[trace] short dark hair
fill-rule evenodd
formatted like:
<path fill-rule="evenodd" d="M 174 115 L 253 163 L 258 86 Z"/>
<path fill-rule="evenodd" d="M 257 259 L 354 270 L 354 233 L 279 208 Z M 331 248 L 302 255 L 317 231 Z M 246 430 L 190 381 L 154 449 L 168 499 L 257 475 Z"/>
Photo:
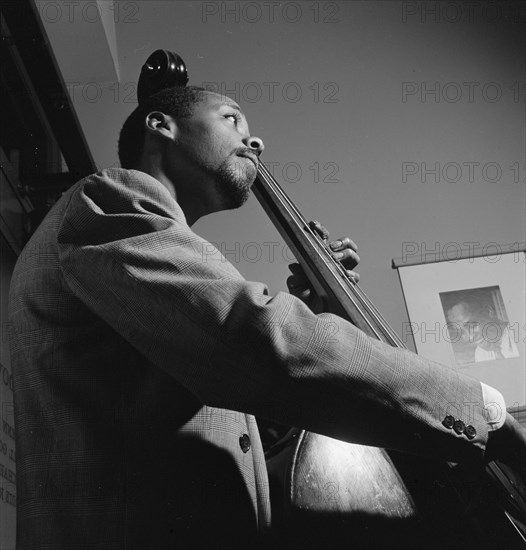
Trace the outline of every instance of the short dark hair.
<path fill-rule="evenodd" d="M 162 90 L 144 100 L 127 118 L 120 131 L 118 143 L 118 153 L 121 167 L 128 169 L 135 167 L 139 160 L 143 149 L 145 133 L 144 124 L 144 119 L 149 112 L 158 111 L 175 118 L 188 118 L 192 113 L 194 105 L 203 100 L 204 93 L 208 90 L 195 86 L 184 87 L 177 86 Z"/>

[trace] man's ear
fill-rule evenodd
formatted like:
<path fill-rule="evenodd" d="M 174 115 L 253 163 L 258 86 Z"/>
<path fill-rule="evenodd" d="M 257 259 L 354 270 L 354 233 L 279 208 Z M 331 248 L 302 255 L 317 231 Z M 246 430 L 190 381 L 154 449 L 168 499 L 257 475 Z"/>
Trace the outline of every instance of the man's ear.
<path fill-rule="evenodd" d="M 174 118 L 159 111 L 152 111 L 145 116 L 145 128 L 148 133 L 161 137 L 172 139 L 177 135 L 177 126 Z"/>

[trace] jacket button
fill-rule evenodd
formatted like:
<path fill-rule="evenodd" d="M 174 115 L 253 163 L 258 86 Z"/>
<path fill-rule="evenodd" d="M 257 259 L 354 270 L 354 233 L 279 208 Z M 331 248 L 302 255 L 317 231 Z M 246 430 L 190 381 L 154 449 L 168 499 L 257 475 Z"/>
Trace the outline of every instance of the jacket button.
<path fill-rule="evenodd" d="M 464 433 L 466 427 L 464 423 L 460 420 L 456 420 L 453 427 L 454 431 L 459 435 Z"/>
<path fill-rule="evenodd" d="M 239 439 L 239 443 L 242 451 L 244 452 L 242 453 L 247 453 L 250 449 L 251 448 L 251 444 L 249 436 L 247 434 L 243 434 Z"/>
<path fill-rule="evenodd" d="M 473 439 L 476 435 L 477 434 L 476 430 L 472 425 L 468 425 L 465 429 L 465 434 L 469 439 Z"/>
<path fill-rule="evenodd" d="M 445 417 L 442 423 L 446 428 L 451 429 L 452 429 L 455 421 L 454 417 L 450 415 L 449 415 Z"/>

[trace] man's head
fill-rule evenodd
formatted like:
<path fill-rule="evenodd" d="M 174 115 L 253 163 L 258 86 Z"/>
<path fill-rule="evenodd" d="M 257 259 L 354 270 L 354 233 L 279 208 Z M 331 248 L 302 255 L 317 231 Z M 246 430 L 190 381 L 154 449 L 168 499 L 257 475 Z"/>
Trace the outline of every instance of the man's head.
<path fill-rule="evenodd" d="M 248 197 L 251 185 L 256 177 L 258 157 L 264 147 L 261 139 L 250 136 L 247 122 L 238 105 L 229 98 L 195 87 L 182 88 L 178 87 L 161 91 L 150 98 L 133 112 L 123 126 L 119 140 L 119 155 L 122 167 L 142 170 L 173 186 L 177 199 L 190 221 L 210 212 L 239 207 Z"/>
<path fill-rule="evenodd" d="M 120 131 L 118 146 L 118 152 L 120 163 L 123 168 L 130 169 L 136 168 L 140 160 L 143 150 L 145 134 L 145 117 L 152 111 L 160 111 L 177 119 L 187 118 L 191 115 L 194 105 L 200 101 L 206 91 L 202 88 L 191 86 L 185 87 L 177 86 L 157 93 L 148 98 L 129 115 Z"/>
<path fill-rule="evenodd" d="M 459 340 L 465 343 L 477 344 L 481 344 L 486 340 L 494 342 L 501 339 L 502 333 L 502 327 L 506 325 L 496 317 L 492 307 L 486 304 L 478 303 L 474 302 L 462 301 L 451 307 L 447 312 L 448 326 L 454 340 Z"/>

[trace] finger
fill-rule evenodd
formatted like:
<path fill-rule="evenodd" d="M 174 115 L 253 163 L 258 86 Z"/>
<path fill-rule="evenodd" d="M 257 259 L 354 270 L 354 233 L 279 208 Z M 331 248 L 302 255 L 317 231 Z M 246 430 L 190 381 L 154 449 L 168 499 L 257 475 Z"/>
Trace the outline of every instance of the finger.
<path fill-rule="evenodd" d="M 290 294 L 291 294 L 304 301 L 308 299 L 310 295 L 311 291 L 308 285 L 293 275 L 291 275 L 286 281 Z"/>
<path fill-rule="evenodd" d="M 288 265 L 289 270 L 290 270 L 294 277 L 296 277 L 300 282 L 301 280 L 301 284 L 307 284 L 308 279 L 303 269 L 300 264 L 296 263 L 293 263 Z"/>
<path fill-rule="evenodd" d="M 360 277 L 359 273 L 356 272 L 351 270 L 347 270 L 346 272 L 348 276 L 354 283 L 358 283 L 360 279 Z"/>
<path fill-rule="evenodd" d="M 359 255 L 353 250 L 349 249 L 345 249 L 339 252 L 335 252 L 333 255 L 334 259 L 340 261 L 347 269 L 351 269 L 355 267 L 359 263 L 360 259 Z"/>
<path fill-rule="evenodd" d="M 330 243 L 331 250 L 337 251 L 345 249 L 351 249 L 357 253 L 358 248 L 356 244 L 353 240 L 348 237 L 344 237 Z"/>
<path fill-rule="evenodd" d="M 288 265 L 288 267 L 292 274 L 287 279 L 287 285 L 289 289 L 302 290 L 309 287 L 309 282 L 307 277 L 304 272 L 302 267 L 297 263 L 293 263 Z"/>
<path fill-rule="evenodd" d="M 301 267 L 299 263 L 290 263 L 292 264 L 288 264 L 288 267 L 291 272 L 295 275 L 299 275 L 303 273 L 303 269 Z"/>
<path fill-rule="evenodd" d="M 309 227 L 317 233 L 324 241 L 328 241 L 329 237 L 329 232 L 320 222 L 316 221 L 313 221 L 309 222 Z"/>
<path fill-rule="evenodd" d="M 309 283 L 307 279 L 305 278 L 299 277 L 295 275 L 292 275 L 287 278 L 286 283 L 289 289 L 293 289 L 295 290 L 309 288 Z"/>

